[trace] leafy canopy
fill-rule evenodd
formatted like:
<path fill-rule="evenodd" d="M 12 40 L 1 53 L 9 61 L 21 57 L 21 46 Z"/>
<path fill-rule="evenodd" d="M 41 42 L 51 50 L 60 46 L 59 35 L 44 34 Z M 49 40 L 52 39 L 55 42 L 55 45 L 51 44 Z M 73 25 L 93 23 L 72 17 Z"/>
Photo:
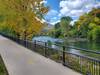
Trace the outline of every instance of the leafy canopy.
<path fill-rule="evenodd" d="M 30 39 L 28 40 L 32 39 L 33 36 L 38 34 L 41 30 L 43 27 L 43 22 L 42 24 L 39 20 L 35 19 L 38 18 L 42 19 L 44 14 L 48 11 L 48 8 L 44 6 L 43 2 L 41 5 L 41 1 L 43 0 L 0 0 L 0 31 L 10 35 L 13 36 L 14 36 L 24 39 Z"/>

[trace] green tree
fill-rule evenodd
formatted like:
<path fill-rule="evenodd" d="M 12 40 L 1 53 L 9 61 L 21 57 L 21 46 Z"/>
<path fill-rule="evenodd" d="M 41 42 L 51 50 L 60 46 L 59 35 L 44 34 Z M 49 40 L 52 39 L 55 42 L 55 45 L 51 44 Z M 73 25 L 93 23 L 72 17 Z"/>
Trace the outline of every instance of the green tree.
<path fill-rule="evenodd" d="M 100 35 L 99 36 L 100 31 L 99 33 L 100 27 L 99 28 L 100 24 L 100 15 L 99 17 L 100 13 L 100 9 L 98 8 L 94 9 L 96 8 L 92 9 L 93 10 L 89 12 L 89 13 L 81 15 L 78 21 L 74 24 L 75 26 L 75 30 L 79 31 L 77 33 L 79 37 L 82 37 L 87 38 L 88 36 L 88 39 L 94 41 L 98 41 L 98 38 Z"/>
<path fill-rule="evenodd" d="M 69 33 L 68 32 L 70 28 L 70 23 L 72 20 L 72 18 L 68 16 L 66 17 L 62 17 L 61 19 L 60 26 L 61 24 L 61 29 L 63 36 L 64 37 L 69 36 Z"/>
<path fill-rule="evenodd" d="M 56 23 L 54 28 L 55 30 L 55 38 L 59 38 L 61 35 L 62 37 L 61 32 L 61 27 L 59 22 L 57 23 Z"/>

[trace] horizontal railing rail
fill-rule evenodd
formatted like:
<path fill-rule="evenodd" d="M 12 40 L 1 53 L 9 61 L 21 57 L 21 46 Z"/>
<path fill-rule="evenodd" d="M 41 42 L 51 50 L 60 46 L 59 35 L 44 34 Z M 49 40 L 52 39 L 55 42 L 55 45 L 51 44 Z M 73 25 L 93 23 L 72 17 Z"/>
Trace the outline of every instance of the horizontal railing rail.
<path fill-rule="evenodd" d="M 75 70 L 83 74 L 84 75 L 100 75 L 100 60 L 98 59 L 83 55 L 71 53 L 72 52 L 65 51 L 69 48 L 77 49 L 80 50 L 78 49 L 83 50 L 89 52 L 91 52 L 90 50 L 88 51 L 84 49 L 72 47 L 60 46 L 62 47 L 58 49 L 60 50 L 56 49 L 55 49 L 51 47 L 50 48 L 46 42 L 36 41 L 32 42 L 32 41 L 23 40 L 13 37 L 2 34 L 4 36 L 18 43 L 19 44 L 23 45 L 24 46 L 29 49 L 31 49 L 31 50 L 36 52 L 46 57 L 56 61 L 57 62 L 62 63 L 63 65 Z M 96 52 L 92 51 L 93 54 L 94 53 L 99 54 L 100 52 Z"/>
<path fill-rule="evenodd" d="M 87 49 L 80 48 L 72 46 L 68 46 L 62 45 L 61 46 L 58 44 L 54 44 L 54 45 L 62 47 L 63 46 L 67 47 L 68 48 L 79 50 L 92 53 L 99 54 L 100 54 L 100 52 Z"/>

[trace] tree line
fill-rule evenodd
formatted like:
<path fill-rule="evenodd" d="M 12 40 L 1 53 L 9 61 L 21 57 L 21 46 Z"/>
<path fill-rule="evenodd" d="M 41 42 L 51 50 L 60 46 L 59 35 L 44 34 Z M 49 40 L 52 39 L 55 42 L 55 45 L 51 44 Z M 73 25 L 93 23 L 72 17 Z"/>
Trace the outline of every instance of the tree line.
<path fill-rule="evenodd" d="M 78 20 L 73 24 L 75 25 L 71 25 L 72 18 L 70 16 L 64 17 L 61 18 L 60 22 L 56 23 L 53 29 L 49 30 L 47 34 L 47 35 L 57 38 L 64 38 L 68 37 L 79 38 L 85 38 L 91 41 L 100 42 L 100 8 L 93 8 L 91 11 L 80 16 Z"/>

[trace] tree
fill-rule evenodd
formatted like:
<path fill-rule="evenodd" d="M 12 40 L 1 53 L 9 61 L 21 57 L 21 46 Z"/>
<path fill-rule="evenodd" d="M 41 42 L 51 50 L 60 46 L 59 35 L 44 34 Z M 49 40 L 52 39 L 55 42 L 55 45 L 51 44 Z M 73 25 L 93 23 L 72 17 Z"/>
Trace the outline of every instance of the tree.
<path fill-rule="evenodd" d="M 60 27 L 60 23 L 58 23 L 60 22 L 56 23 L 54 27 L 55 29 L 59 29 Z"/>
<path fill-rule="evenodd" d="M 89 30 L 88 37 L 89 39 L 96 42 L 100 42 L 100 26 L 98 26 L 94 28 L 90 31 Z"/>
<path fill-rule="evenodd" d="M 70 23 L 72 20 L 72 18 L 68 16 L 66 17 L 62 17 L 61 20 L 60 24 L 61 26 L 61 30 L 64 37 L 69 36 L 68 32 L 70 28 Z"/>
<path fill-rule="evenodd" d="M 86 38 L 88 37 L 88 39 L 94 41 L 99 42 L 98 39 L 99 37 L 100 39 L 100 33 L 99 35 L 100 31 L 99 32 L 100 28 L 100 8 L 93 8 L 89 13 L 81 15 L 79 18 L 79 20 L 73 25 L 75 25 L 75 29 L 79 32 L 77 32 L 78 36 Z"/>
<path fill-rule="evenodd" d="M 10 30 L 10 33 L 8 31 L 8 34 L 11 34 L 13 33 L 13 35 L 15 35 L 20 38 L 24 39 L 28 39 L 31 40 L 33 36 L 38 34 L 41 30 L 43 27 L 43 23 L 42 23 L 38 20 L 37 21 L 37 17 L 39 19 L 42 19 L 43 17 L 42 15 L 46 13 L 48 10 L 48 8 L 44 7 L 44 4 L 41 4 L 41 1 L 43 0 L 34 0 L 36 1 L 32 0 L 24 0 L 26 1 L 22 0 L 0 0 L 0 16 L 4 17 L 2 19 L 3 21 L 1 22 L 0 20 L 0 28 L 1 26 L 0 31 L 4 30 L 2 29 L 4 28 L 5 30 L 4 26 L 5 27 L 9 30 Z"/>
<path fill-rule="evenodd" d="M 59 22 L 57 23 L 56 23 L 54 28 L 55 30 L 55 36 L 54 34 L 55 38 L 59 38 L 61 35 L 62 37 L 61 32 L 61 27 Z"/>

